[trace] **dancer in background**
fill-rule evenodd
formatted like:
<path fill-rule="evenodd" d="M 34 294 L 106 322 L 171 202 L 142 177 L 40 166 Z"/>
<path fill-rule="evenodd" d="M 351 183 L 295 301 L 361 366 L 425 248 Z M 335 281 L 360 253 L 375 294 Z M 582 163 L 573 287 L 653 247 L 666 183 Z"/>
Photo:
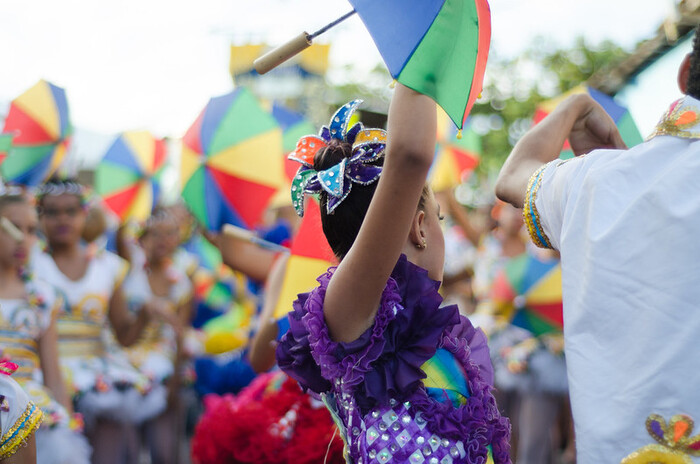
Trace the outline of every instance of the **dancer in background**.
<path fill-rule="evenodd" d="M 69 393 L 73 397 L 77 411 L 83 414 L 86 426 L 86 434 L 93 448 L 93 462 L 100 464 L 134 462 L 137 458 L 129 455 L 129 441 L 134 440 L 136 426 L 144 421 L 157 416 L 166 406 L 162 392 L 163 386 L 155 384 L 131 365 L 123 352 L 116 349 L 116 344 L 105 343 L 103 328 L 108 327 L 120 345 L 127 346 L 135 344 L 152 316 L 165 312 L 157 300 L 146 303 L 135 317 L 131 315 L 121 289 L 122 282 L 127 273 L 128 264 L 115 255 L 106 251 L 91 252 L 81 241 L 86 215 L 83 187 L 74 181 L 53 179 L 42 186 L 38 194 L 38 205 L 41 225 L 47 241 L 47 249 L 33 260 L 34 273 L 60 289 L 66 295 L 68 307 L 58 318 L 59 355 Z"/>
<path fill-rule="evenodd" d="M 72 418 L 72 404 L 66 390 L 59 365 L 56 320 L 64 305 L 64 300 L 53 286 L 35 277 L 27 266 L 30 251 L 35 243 L 38 218 L 34 206 L 22 192 L 15 188 L 4 188 L 0 198 L 0 350 L 20 367 L 14 377 L 29 395 L 35 405 L 41 408 L 45 418 L 36 438 L 39 464 L 88 464 L 90 460 L 90 448 L 82 433 L 80 421 Z"/>
<path fill-rule="evenodd" d="M 173 464 L 178 462 L 179 439 L 184 418 L 179 396 L 182 383 L 181 372 L 183 361 L 183 335 L 189 323 L 192 306 L 192 286 L 187 275 L 172 263 L 172 253 L 179 243 L 179 230 L 175 219 L 164 209 L 156 209 L 141 230 L 139 240 L 145 259 L 145 265 L 132 269 L 124 283 L 124 293 L 131 307 L 137 309 L 155 299 L 161 300 L 167 311 L 163 317 L 168 321 L 151 321 L 146 327 L 143 334 L 137 343 L 126 349 L 130 362 L 152 381 L 165 386 L 161 393 L 167 396 L 167 410 L 143 424 L 143 431 L 153 464 Z"/>

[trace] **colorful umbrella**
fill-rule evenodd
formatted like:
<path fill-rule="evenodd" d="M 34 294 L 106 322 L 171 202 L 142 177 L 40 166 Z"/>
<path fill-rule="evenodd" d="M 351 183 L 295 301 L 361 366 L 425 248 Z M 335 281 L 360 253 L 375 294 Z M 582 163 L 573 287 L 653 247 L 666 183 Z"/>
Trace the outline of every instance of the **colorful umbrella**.
<path fill-rule="evenodd" d="M 7 157 L 0 168 L 3 178 L 7 181 L 24 185 L 37 186 L 50 177 L 57 169 L 65 156 L 72 129 L 69 119 L 67 100 L 64 90 L 46 81 L 42 80 L 11 102 L 2 132 L 15 134 Z"/>
<path fill-rule="evenodd" d="M 438 130 L 436 154 L 429 176 L 429 182 L 433 190 L 437 192 L 452 189 L 465 181 L 478 165 L 482 151 L 481 137 L 469 125 L 468 120 L 461 138 L 457 138 L 457 131 L 455 126 L 444 112 L 440 112 L 438 119 Z"/>
<path fill-rule="evenodd" d="M 95 190 L 102 198 L 106 206 L 122 220 L 131 219 L 142 221 L 149 217 L 155 204 L 157 204 L 160 192 L 159 180 L 166 160 L 166 148 L 164 140 L 154 138 L 149 132 L 143 131 L 123 132 L 118 135 L 107 151 L 96 169 L 95 178 Z"/>
<path fill-rule="evenodd" d="M 496 311 L 511 320 L 512 324 L 526 329 L 536 335 L 554 332 L 559 332 L 563 329 L 561 267 L 557 259 L 540 260 L 528 252 L 510 260 L 503 270 L 496 275 L 491 290 L 491 300 Z"/>
<path fill-rule="evenodd" d="M 12 145 L 13 137 L 14 139 L 14 134 L 10 133 L 11 134 L 0 134 L 0 164 L 5 160 Z"/>
<path fill-rule="evenodd" d="M 216 273 L 200 267 L 195 273 L 193 277 L 194 285 L 194 291 L 196 300 L 204 304 L 211 309 L 217 311 L 224 311 L 228 309 L 233 299 L 234 291 L 233 286 L 228 282 L 220 278 Z"/>
<path fill-rule="evenodd" d="M 282 130 L 284 168 L 287 180 L 291 183 L 298 170 L 299 164 L 296 162 L 287 158 L 288 154 L 296 149 L 297 142 L 303 136 L 316 133 L 316 129 L 312 123 L 306 119 L 300 114 L 289 109 L 278 103 L 274 103 L 272 109 L 272 114 Z"/>
<path fill-rule="evenodd" d="M 462 129 L 468 114 L 481 91 L 488 53 L 491 33 L 489 4 L 486 0 L 349 0 L 366 26 L 394 79 L 406 86 L 431 97 L 443 108 L 459 129 Z"/>
<path fill-rule="evenodd" d="M 308 291 L 317 286 L 316 278 L 325 272 L 336 260 L 322 230 L 320 207 L 316 199 L 307 196 L 304 215 L 301 223 L 292 243 L 282 287 L 274 315 L 275 318 L 285 317 L 292 308 L 292 304 L 300 293 Z"/>
<path fill-rule="evenodd" d="M 218 230 L 227 223 L 250 229 L 259 222 L 262 214 L 270 199 L 284 181 L 283 166 L 280 160 L 282 153 L 282 138 L 281 131 L 274 118 L 263 110 L 250 92 L 241 87 L 228 94 L 212 98 L 183 138 L 181 177 L 183 184 L 182 195 L 190 210 L 200 223 L 210 230 Z"/>
<path fill-rule="evenodd" d="M 583 93 L 587 93 L 602 106 L 615 122 L 622 137 L 627 146 L 631 147 L 642 142 L 643 138 L 640 133 L 628 109 L 618 103 L 611 97 L 591 87 L 585 86 L 579 86 L 560 96 L 545 102 L 538 106 L 533 119 L 536 125 L 550 113 L 564 100 L 571 95 Z M 560 156 L 561 159 L 573 158 L 574 154 L 567 139 Z"/>

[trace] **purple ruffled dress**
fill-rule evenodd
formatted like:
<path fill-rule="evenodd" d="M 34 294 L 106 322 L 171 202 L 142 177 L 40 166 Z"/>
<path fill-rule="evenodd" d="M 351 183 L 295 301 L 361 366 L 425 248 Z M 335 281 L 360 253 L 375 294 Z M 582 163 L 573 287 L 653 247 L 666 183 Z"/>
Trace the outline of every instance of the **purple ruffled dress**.
<path fill-rule="evenodd" d="M 501 416 L 491 393 L 493 374 L 485 335 L 460 314 L 455 306 L 440 307 L 439 282 L 431 280 L 425 270 L 411 263 L 402 255 L 387 283 L 374 324 L 354 342 L 338 343 L 331 339 L 323 316 L 323 306 L 326 289 L 335 269 L 331 268 L 317 280 L 321 285 L 309 293 L 299 295 L 289 316 L 290 328 L 277 347 L 277 359 L 280 367 L 304 387 L 321 397 L 331 412 L 345 442 L 347 462 L 358 464 L 394 462 L 437 464 L 455 463 L 509 463 L 509 421 Z M 434 377 L 449 377 L 450 371 L 461 374 L 448 387 L 432 388 Z"/>

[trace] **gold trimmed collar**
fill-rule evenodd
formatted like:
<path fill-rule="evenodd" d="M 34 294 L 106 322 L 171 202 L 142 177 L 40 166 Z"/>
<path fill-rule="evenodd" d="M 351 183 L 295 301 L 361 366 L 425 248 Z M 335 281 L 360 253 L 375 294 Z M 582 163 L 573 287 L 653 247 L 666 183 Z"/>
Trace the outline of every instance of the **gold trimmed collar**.
<path fill-rule="evenodd" d="M 649 140 L 656 136 L 662 135 L 666 135 L 684 138 L 700 138 L 700 101 L 699 101 L 690 96 L 686 96 L 674 102 L 660 120 L 652 133 L 646 140 Z"/>

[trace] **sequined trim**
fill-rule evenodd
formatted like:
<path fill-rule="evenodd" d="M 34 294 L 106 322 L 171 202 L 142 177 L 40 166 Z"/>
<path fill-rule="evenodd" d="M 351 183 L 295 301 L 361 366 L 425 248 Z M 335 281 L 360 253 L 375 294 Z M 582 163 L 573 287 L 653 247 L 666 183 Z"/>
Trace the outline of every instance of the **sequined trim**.
<path fill-rule="evenodd" d="M 543 172 L 548 165 L 548 163 L 538 169 L 530 178 L 527 189 L 523 209 L 523 215 L 526 226 L 532 240 L 539 248 L 553 248 L 541 225 L 540 218 L 535 203 L 542 180 L 542 176 Z"/>
<path fill-rule="evenodd" d="M 652 133 L 647 139 L 648 140 L 656 136 L 663 135 L 685 138 L 700 138 L 700 110 L 694 105 L 697 101 L 689 97 L 685 97 L 673 103 L 669 109 L 663 116 Z"/>
<path fill-rule="evenodd" d="M 686 415 L 674 415 L 667 424 L 663 417 L 653 413 L 646 419 L 646 428 L 649 434 L 658 444 L 648 445 L 635 451 L 625 458 L 621 464 L 647 464 L 651 463 L 672 464 L 692 464 L 691 456 L 700 456 L 700 435 L 691 436 L 694 425 L 693 419 Z"/>
<path fill-rule="evenodd" d="M 2 438 L 2 442 L 0 445 L 0 460 L 4 459 L 16 453 L 26 442 L 28 438 L 41 424 L 43 415 L 41 411 L 34 403 L 29 402 L 23 414 L 19 417 L 15 423 Z"/>

